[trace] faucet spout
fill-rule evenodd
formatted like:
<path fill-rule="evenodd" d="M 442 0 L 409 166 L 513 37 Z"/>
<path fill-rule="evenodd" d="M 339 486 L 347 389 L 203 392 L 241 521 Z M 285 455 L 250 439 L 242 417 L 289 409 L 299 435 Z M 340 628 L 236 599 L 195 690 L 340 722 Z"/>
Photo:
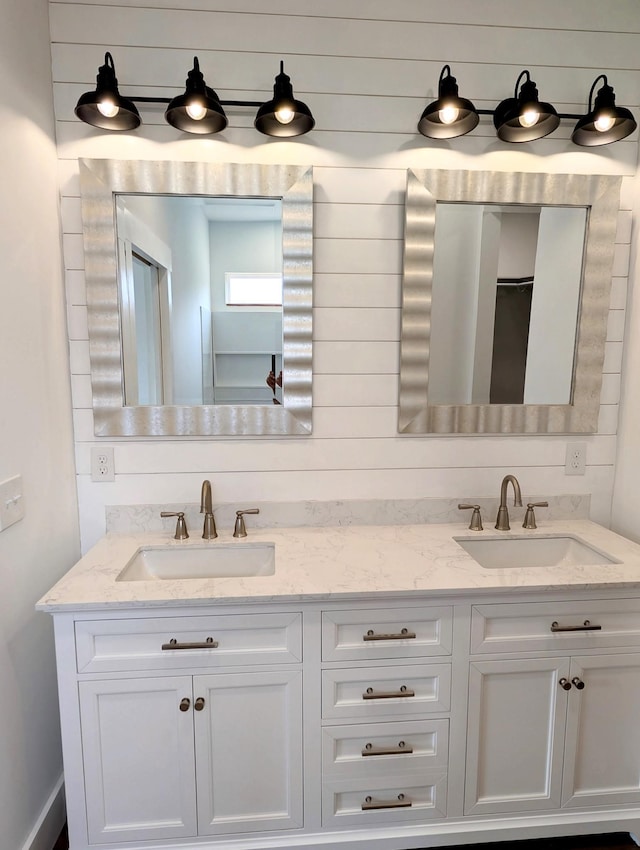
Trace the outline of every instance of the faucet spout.
<path fill-rule="evenodd" d="M 212 491 L 210 481 L 205 479 L 202 484 L 201 495 L 200 512 L 204 514 L 203 539 L 213 539 L 217 537 L 217 533 L 212 505 Z"/>
<path fill-rule="evenodd" d="M 212 492 L 210 480 L 204 480 L 202 484 L 200 510 L 201 513 L 212 513 Z"/>
<path fill-rule="evenodd" d="M 501 484 L 500 497 L 500 503 L 497 516 L 495 528 L 499 530 L 510 530 L 509 516 L 507 505 L 507 492 L 509 483 L 511 483 L 514 494 L 514 506 L 522 506 L 522 501 L 520 485 L 517 479 L 514 475 L 510 474 L 504 477 Z"/>

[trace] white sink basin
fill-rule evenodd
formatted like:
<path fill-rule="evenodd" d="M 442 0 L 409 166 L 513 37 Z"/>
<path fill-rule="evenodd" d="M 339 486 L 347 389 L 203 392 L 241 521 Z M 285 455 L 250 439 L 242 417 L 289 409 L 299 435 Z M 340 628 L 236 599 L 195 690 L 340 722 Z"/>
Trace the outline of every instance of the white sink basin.
<path fill-rule="evenodd" d="M 141 547 L 117 577 L 117 581 L 143 581 L 262 576 L 275 574 L 275 543 L 258 543 L 220 544 L 209 545 L 177 545 Z"/>
<path fill-rule="evenodd" d="M 591 546 L 582 540 L 572 535 L 550 535 L 544 536 L 509 538 L 496 537 L 475 539 L 461 538 L 454 538 L 458 544 L 476 560 L 483 568 L 521 568 L 611 564 L 620 562 Z"/>

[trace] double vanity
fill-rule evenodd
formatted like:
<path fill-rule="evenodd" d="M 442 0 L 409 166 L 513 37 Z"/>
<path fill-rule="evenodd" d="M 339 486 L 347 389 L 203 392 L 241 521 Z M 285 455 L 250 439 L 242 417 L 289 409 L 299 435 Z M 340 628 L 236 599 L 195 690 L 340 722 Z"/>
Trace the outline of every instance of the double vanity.
<path fill-rule="evenodd" d="M 378 847 L 386 850 L 560 835 L 640 830 L 640 547 L 587 520 L 538 521 L 540 527 L 526 531 L 513 521 L 511 531 L 469 530 L 464 523 L 250 529 L 247 539 L 234 539 L 226 528 L 216 540 L 174 539 L 170 533 L 107 534 L 37 605 L 54 617 L 71 849 L 135 849 Z"/>

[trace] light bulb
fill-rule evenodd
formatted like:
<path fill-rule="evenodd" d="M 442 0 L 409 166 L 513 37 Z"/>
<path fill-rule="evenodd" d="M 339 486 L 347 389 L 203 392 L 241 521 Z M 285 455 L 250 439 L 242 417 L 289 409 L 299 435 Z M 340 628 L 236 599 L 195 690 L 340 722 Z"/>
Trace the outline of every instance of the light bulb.
<path fill-rule="evenodd" d="M 606 132 L 612 129 L 615 123 L 615 117 L 608 113 L 600 113 L 594 121 L 594 125 L 595 129 L 599 132 Z"/>
<path fill-rule="evenodd" d="M 287 105 L 283 105 L 276 110 L 274 114 L 277 121 L 282 124 L 288 124 L 292 122 L 295 116 L 295 110 L 291 106 Z"/>
<path fill-rule="evenodd" d="M 97 107 L 99 111 L 104 117 L 109 118 L 113 118 L 119 113 L 119 108 L 117 104 L 112 100 L 106 97 L 97 103 Z"/>
<path fill-rule="evenodd" d="M 439 115 L 440 121 L 444 124 L 449 125 L 453 123 L 458 119 L 459 115 L 459 109 L 452 105 L 448 105 L 439 110 Z"/>
<path fill-rule="evenodd" d="M 200 100 L 193 100 L 186 105 L 186 112 L 191 119 L 197 121 L 202 120 L 206 116 L 207 110 L 205 105 Z"/>
<path fill-rule="evenodd" d="M 537 122 L 539 118 L 539 113 L 536 109 L 532 107 L 528 107 L 520 114 L 519 118 L 519 122 L 522 127 L 527 128 L 534 126 Z"/>

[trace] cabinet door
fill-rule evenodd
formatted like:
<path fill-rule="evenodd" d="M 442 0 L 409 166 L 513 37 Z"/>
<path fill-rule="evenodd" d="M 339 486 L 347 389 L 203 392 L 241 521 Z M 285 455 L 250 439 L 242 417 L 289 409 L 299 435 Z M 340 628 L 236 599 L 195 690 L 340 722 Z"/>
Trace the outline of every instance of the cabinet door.
<path fill-rule="evenodd" d="M 198 794 L 198 831 L 200 835 L 285 829 L 302 826 L 302 675 L 299 670 L 198 676 L 194 678 L 196 763 Z"/>
<path fill-rule="evenodd" d="M 580 657 L 572 659 L 570 677 L 584 683 L 584 688 L 578 689 L 574 684 L 570 692 L 567 724 L 565 766 L 563 786 L 563 805 L 568 806 L 580 806 L 636 804 L 640 801 L 640 724 L 638 720 L 638 707 L 640 703 L 640 654 Z"/>
<path fill-rule="evenodd" d="M 192 677 L 180 677 L 82 682 L 79 686 L 89 842 L 98 844 L 117 841 L 156 840 L 192 836 L 196 834 L 195 773 L 192 710 L 181 711 L 181 702 L 187 698 L 192 706 Z"/>
<path fill-rule="evenodd" d="M 557 684 L 569 675 L 569 659 L 550 658 L 477 662 L 470 664 L 469 708 L 465 802 L 465 814 L 483 814 L 559 808 L 561 796 L 564 721 L 566 716 L 568 692 Z"/>

